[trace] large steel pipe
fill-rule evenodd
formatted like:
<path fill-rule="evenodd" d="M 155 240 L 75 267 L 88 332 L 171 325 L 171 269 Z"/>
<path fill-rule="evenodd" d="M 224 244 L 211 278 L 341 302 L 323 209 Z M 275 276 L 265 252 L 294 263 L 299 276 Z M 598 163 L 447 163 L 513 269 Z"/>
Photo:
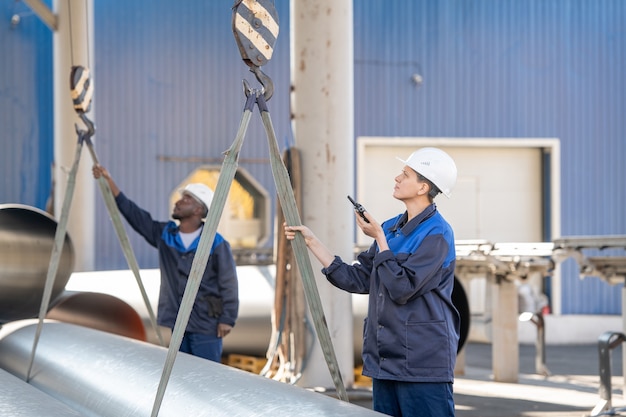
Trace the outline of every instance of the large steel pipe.
<path fill-rule="evenodd" d="M 263 357 L 267 352 L 271 338 L 272 326 L 271 319 L 274 296 L 273 279 L 275 271 L 273 266 L 237 266 L 239 285 L 240 308 L 237 323 L 230 335 L 224 339 L 224 354 L 235 353 Z M 156 336 L 148 321 L 148 314 L 134 279 L 130 270 L 82 272 L 72 274 L 66 289 L 75 292 L 105 293 L 124 301 L 137 311 L 142 318 L 146 329 L 147 340 L 156 343 Z M 368 295 L 352 294 L 353 327 L 353 352 L 356 364 L 361 364 L 361 357 L 363 322 L 367 313 Z M 453 302 L 461 314 L 461 335 L 459 351 L 465 342 L 469 329 L 470 312 L 466 295 L 461 283 L 455 279 L 455 288 L 453 294 Z M 143 282 L 152 305 L 156 306 L 158 301 L 160 274 L 159 269 L 145 269 L 140 271 Z M 102 330 L 107 330 L 96 322 L 87 323 L 84 316 L 89 314 L 89 305 L 83 310 L 75 309 L 75 316 L 80 316 L 81 324 Z M 167 341 L 169 337 L 168 329 L 162 329 Z M 62 321 L 78 322 L 69 318 Z M 111 305 L 107 309 L 103 304 L 102 309 L 111 310 Z M 123 325 L 124 321 L 119 320 L 119 325 Z M 107 302 L 103 298 L 102 303 Z"/>
<path fill-rule="evenodd" d="M 224 339 L 224 354 L 234 353 L 263 357 L 268 349 L 272 330 L 271 317 L 274 295 L 273 282 L 274 266 L 238 266 L 237 270 L 239 283 L 239 296 L 240 302 L 239 317 L 232 333 Z M 143 321 L 147 340 L 156 344 L 158 340 L 149 320 L 149 314 L 131 270 L 112 270 L 108 271 L 78 272 L 72 275 L 66 287 L 67 291 L 76 294 L 87 292 L 94 294 L 101 293 L 120 299 L 135 309 Z M 157 309 L 160 284 L 160 271 L 156 269 L 141 269 L 140 275 L 151 305 Z M 93 304 L 73 311 L 74 319 L 66 315 L 65 321 L 76 323 L 80 320 L 83 325 L 105 331 L 100 320 L 87 321 L 85 316 L 94 315 L 89 311 L 97 307 Z M 106 306 L 107 300 L 102 299 L 97 308 L 103 311 L 112 310 L 112 306 Z M 169 341 L 170 329 L 160 329 L 167 343 Z M 105 314 L 102 319 L 107 319 Z M 123 321 L 118 322 L 123 325 Z"/>
<path fill-rule="evenodd" d="M 53 247 L 57 224 L 52 216 L 34 207 L 16 204 L 2 204 L 0 208 L 0 325 L 11 321 L 34 317 L 38 314 L 40 307 Z M 52 302 L 62 293 L 73 269 L 74 251 L 69 235 L 66 235 L 55 281 L 52 292 Z"/>
<path fill-rule="evenodd" d="M 84 416 L 61 402 L 54 399 L 13 375 L 5 371 L 0 369 L 0 414 L 4 417 L 79 417 Z"/>
<path fill-rule="evenodd" d="M 108 294 L 88 292 L 70 292 L 66 291 L 59 298 L 56 304 L 48 313 L 46 318 L 58 321 L 80 325 L 143 341 L 147 340 L 144 322 L 136 310 L 122 300 Z"/>
<path fill-rule="evenodd" d="M 66 323 L 46 322 L 41 336 L 32 372 L 31 385 L 64 403 L 73 409 L 88 416 L 111 417 L 150 416 L 167 353 L 166 349 L 152 344 Z M 297 415 L 312 416 L 380 416 L 381 414 L 357 405 L 341 401 L 326 395 L 276 381 L 183 353 L 178 353 L 159 414 L 160 417 L 201 416 L 220 417 L 251 416 L 292 417 Z M 16 329 L 0 331 L 0 367 L 21 378 L 25 378 L 36 325 L 27 324 Z"/>

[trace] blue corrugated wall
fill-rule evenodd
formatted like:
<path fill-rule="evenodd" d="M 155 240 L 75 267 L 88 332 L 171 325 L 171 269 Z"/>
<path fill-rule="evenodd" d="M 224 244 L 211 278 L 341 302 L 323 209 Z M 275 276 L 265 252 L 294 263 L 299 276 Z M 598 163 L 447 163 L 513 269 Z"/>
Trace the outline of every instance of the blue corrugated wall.
<path fill-rule="evenodd" d="M 232 1 L 170 1 L 129 2 L 117 0 L 95 3 L 95 68 L 97 104 L 96 111 L 98 130 L 96 142 L 101 162 L 111 171 L 123 191 L 143 207 L 148 208 L 156 219 L 168 219 L 170 214 L 169 195 L 192 170 L 202 165 L 221 166 L 223 155 L 235 138 L 241 119 L 245 102 L 242 80 L 247 79 L 253 87 L 260 86 L 241 58 L 232 33 L 231 24 Z M 278 140 L 289 141 L 289 50 L 288 1 L 276 2 L 281 25 L 273 59 L 262 68 L 275 82 L 275 92 L 268 104 Z M 272 197 L 275 193 L 269 164 L 267 143 L 257 108 L 255 108 L 240 156 L 239 166 L 245 169 L 266 188 Z M 126 264 L 110 223 L 102 222 L 97 225 L 100 250 L 97 257 L 97 269 L 125 268 Z M 148 246 L 133 232 L 130 237 L 141 267 L 156 267 L 155 250 Z M 98 203 L 97 218 L 106 218 L 106 208 Z"/>
<path fill-rule="evenodd" d="M 626 123 L 624 119 L 626 83 L 623 75 L 626 62 L 626 3 L 619 1 L 590 2 L 586 1 L 540 0 L 534 1 L 471 0 L 457 1 L 355 2 L 355 132 L 362 136 L 525 137 L 553 137 L 561 139 L 562 235 L 626 234 L 626 172 L 623 161 L 626 156 Z M 563 313 L 615 313 L 621 310 L 620 291 L 592 278 L 579 281 L 575 265 L 568 261 L 564 266 Z M 412 81 L 413 73 L 423 77 L 420 88 Z"/>
<path fill-rule="evenodd" d="M 626 155 L 624 108 L 626 48 L 626 1 L 509 0 L 359 0 L 354 2 L 355 82 L 355 130 L 356 136 L 555 137 L 561 140 L 561 229 L 563 235 L 626 234 L 626 170 L 622 161 Z M 181 178 L 204 161 L 220 166 L 221 153 L 231 145 L 239 125 L 244 99 L 240 82 L 244 78 L 256 82 L 242 62 L 232 36 L 230 16 L 231 0 L 135 1 L 95 1 L 96 144 L 100 158 L 127 193 L 159 218 L 168 217 L 167 197 Z M 10 17 L 16 10 L 29 13 L 23 4 L 9 0 L 0 0 L 0 142 L 3 146 L 1 201 L 15 201 L 43 207 L 50 185 L 51 137 L 51 34 L 34 16 L 22 18 L 23 25 L 11 29 Z M 569 261 L 564 265 L 563 314 L 620 314 L 620 290 L 597 279 L 578 280 L 576 265 Z M 269 105 L 277 135 L 286 144 L 289 140 L 289 0 L 275 1 L 282 25 L 273 61 L 264 68 L 276 84 L 276 92 Z M 268 165 L 264 132 L 255 111 L 239 163 L 274 195 L 274 189 Z M 127 268 L 102 203 L 97 205 L 97 268 Z M 131 232 L 132 241 L 141 267 L 156 267 L 156 253 Z M 412 81 L 414 74 L 422 77 L 421 86 Z"/>
<path fill-rule="evenodd" d="M 50 194 L 53 147 L 52 78 L 52 33 L 23 3 L 10 0 L 0 0 L 0 148 L 0 203 L 19 203 L 44 208 Z M 17 24 L 11 23 L 14 17 L 18 19 Z"/>

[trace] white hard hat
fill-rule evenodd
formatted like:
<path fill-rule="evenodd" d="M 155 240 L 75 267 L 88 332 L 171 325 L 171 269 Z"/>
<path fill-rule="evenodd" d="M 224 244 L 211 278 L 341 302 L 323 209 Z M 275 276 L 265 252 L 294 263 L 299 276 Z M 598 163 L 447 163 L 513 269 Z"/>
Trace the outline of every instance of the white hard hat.
<path fill-rule="evenodd" d="M 207 213 L 211 205 L 214 193 L 209 187 L 204 184 L 200 183 L 192 183 L 187 185 L 184 189 L 180 190 L 181 194 L 188 194 L 190 195 L 199 202 L 205 205 Z"/>
<path fill-rule="evenodd" d="M 456 182 L 457 176 L 457 168 L 455 163 L 451 157 L 445 152 L 437 148 L 430 147 L 426 147 L 413 152 L 406 161 L 398 157 L 398 159 L 430 181 L 448 198 L 451 196 L 451 192 Z"/>

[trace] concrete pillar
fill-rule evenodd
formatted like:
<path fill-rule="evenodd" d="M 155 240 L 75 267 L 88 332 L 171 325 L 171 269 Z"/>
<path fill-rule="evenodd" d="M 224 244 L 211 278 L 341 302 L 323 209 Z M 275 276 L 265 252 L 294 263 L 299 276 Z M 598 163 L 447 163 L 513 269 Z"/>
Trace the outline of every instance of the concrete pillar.
<path fill-rule="evenodd" d="M 518 323 L 518 301 L 517 288 L 513 280 L 509 280 L 504 278 L 496 278 L 500 282 L 492 282 L 493 297 L 493 301 L 492 356 L 492 361 L 494 380 L 498 382 L 509 382 L 513 383 L 518 382 L 519 364 Z"/>
<path fill-rule="evenodd" d="M 91 83 L 95 81 L 94 73 L 93 32 L 93 0 L 74 0 L 70 1 L 54 0 L 54 10 L 58 17 L 58 27 L 53 37 L 54 107 L 54 178 L 55 182 L 54 197 L 54 213 L 56 218 L 60 217 L 69 173 L 75 156 L 77 143 L 76 124 L 82 129 L 87 129 L 74 110 L 70 92 L 70 73 L 72 65 L 81 65 L 91 70 Z M 68 222 L 68 232 L 73 242 L 76 260 L 74 271 L 94 270 L 94 246 L 92 242 L 95 235 L 95 228 L 94 224 L 95 210 L 94 198 L 95 182 L 91 174 L 92 161 L 86 146 L 84 145 Z M 95 121 L 95 105 L 92 101 L 91 110 L 87 115 L 90 120 Z M 93 97 L 97 97 L 96 90 Z"/>
<path fill-rule="evenodd" d="M 291 74 L 292 92 L 291 96 L 292 120 L 296 144 L 302 155 L 303 189 L 302 221 L 335 253 L 348 262 L 353 259 L 355 221 L 352 207 L 345 196 L 354 193 L 354 156 L 353 43 L 353 15 L 352 0 L 292 0 L 290 4 L 291 50 Z M 320 272 L 319 261 L 311 258 L 330 333 L 345 385 L 352 386 L 354 361 L 353 354 L 351 296 L 331 286 Z M 299 385 L 334 387 L 317 339 Z"/>

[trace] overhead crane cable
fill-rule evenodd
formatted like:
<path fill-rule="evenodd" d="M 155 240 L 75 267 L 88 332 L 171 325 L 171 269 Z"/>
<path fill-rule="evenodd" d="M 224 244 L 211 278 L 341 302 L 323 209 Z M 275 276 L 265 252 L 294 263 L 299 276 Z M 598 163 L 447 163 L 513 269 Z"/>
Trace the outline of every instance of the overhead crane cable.
<path fill-rule="evenodd" d="M 98 181 L 100 190 L 119 242 L 127 263 L 135 278 L 148 313 L 150 322 L 154 330 L 160 345 L 165 347 L 165 342 L 157 322 L 155 314 L 140 276 L 139 266 L 125 229 L 123 225 L 120 213 L 107 181 L 101 177 Z M 86 82 L 88 85 L 86 90 L 90 92 L 83 95 L 76 91 L 79 86 L 74 75 L 71 78 L 71 85 L 72 97 L 74 101 L 74 107 L 86 126 L 91 127 L 92 125 L 95 134 L 95 127 L 91 121 L 86 117 L 85 113 L 89 111 L 93 89 L 94 89 L 89 77 Z M 84 69 L 74 65 L 73 56 L 73 32 L 72 25 L 70 0 L 68 0 L 69 30 L 70 34 L 69 39 L 71 47 L 72 65 L 72 76 L 76 70 Z M 85 2 L 85 14 L 86 30 L 84 36 L 87 40 L 87 61 L 89 65 L 90 59 L 89 48 L 90 44 L 89 39 L 89 15 L 88 2 Z M 84 136 L 84 140 L 87 145 L 94 164 L 100 164 L 91 138 L 93 134 Z M 86 106 L 81 103 L 77 103 L 80 97 L 84 97 L 89 102 Z M 89 66 L 83 70 L 89 74 Z"/>
<path fill-rule="evenodd" d="M 70 57 L 71 57 L 72 68 L 75 65 L 74 54 L 73 35 L 72 18 L 71 10 L 72 12 L 71 4 L 71 0 L 67 0 L 69 30 Z M 89 40 L 89 8 L 88 10 L 89 1 L 85 0 L 85 12 L 86 32 L 85 39 Z M 90 61 L 90 52 L 89 48 L 90 46 L 88 40 L 87 45 L 87 68 L 91 68 Z"/>
<path fill-rule="evenodd" d="M 73 40 L 72 26 L 71 9 L 70 0 L 67 0 L 68 13 L 69 19 L 68 17 L 69 27 L 69 36 L 70 50 L 70 54 L 72 66 L 74 66 L 75 61 L 74 60 L 74 56 L 73 51 L 74 53 Z"/>
<path fill-rule="evenodd" d="M 81 156 L 83 144 L 86 142 L 94 164 L 99 163 L 91 138 L 95 133 L 95 126 L 85 115 L 90 109 L 93 90 L 88 68 L 74 65 L 72 22 L 71 15 L 71 4 L 68 0 L 69 30 L 69 40 L 71 51 L 72 68 L 70 78 L 71 95 L 75 111 L 87 127 L 87 131 L 79 129 L 76 125 L 78 140 L 73 162 L 68 178 L 65 194 L 60 217 L 57 227 L 39 312 L 37 328 L 35 334 L 26 376 L 26 382 L 30 380 L 33 365 L 38 344 L 47 312 L 67 232 L 67 227 L 75 186 L 77 173 Z M 100 189 L 116 233 L 127 262 L 135 277 L 148 312 L 150 320 L 160 344 L 164 346 L 165 344 L 144 286 L 141 280 L 137 261 L 122 223 L 120 214 L 109 186 L 105 179 L 101 177 L 98 181 Z M 85 6 L 86 11 L 87 31 L 86 38 L 89 38 L 88 10 Z M 89 53 L 87 53 L 87 60 L 89 63 Z"/>

